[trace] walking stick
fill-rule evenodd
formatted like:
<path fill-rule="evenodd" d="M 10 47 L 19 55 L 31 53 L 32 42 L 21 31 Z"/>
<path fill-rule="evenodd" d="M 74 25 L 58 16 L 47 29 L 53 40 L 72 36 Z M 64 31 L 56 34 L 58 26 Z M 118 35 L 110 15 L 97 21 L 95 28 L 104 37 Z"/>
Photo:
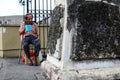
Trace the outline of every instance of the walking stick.
<path fill-rule="evenodd" d="M 20 62 L 22 50 L 22 43 L 21 41 L 20 47 L 18 59 L 18 65 Z"/>
<path fill-rule="evenodd" d="M 21 41 L 19 53 L 18 60 L 18 64 L 20 64 L 21 55 L 22 51 L 22 34 L 21 37 Z"/>

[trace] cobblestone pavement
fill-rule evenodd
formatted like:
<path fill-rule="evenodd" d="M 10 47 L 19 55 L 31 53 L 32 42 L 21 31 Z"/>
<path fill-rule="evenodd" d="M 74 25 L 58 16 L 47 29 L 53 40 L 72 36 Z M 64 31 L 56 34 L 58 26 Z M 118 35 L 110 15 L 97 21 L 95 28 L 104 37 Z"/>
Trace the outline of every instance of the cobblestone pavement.
<path fill-rule="evenodd" d="M 17 58 L 0 58 L 0 80 L 37 80 L 36 74 L 41 74 L 41 75 L 38 76 L 42 79 L 39 80 L 44 80 L 44 77 L 42 76 L 42 71 L 40 67 L 41 66 L 33 66 L 25 65 L 25 64 L 21 62 L 19 65 L 18 62 Z"/>

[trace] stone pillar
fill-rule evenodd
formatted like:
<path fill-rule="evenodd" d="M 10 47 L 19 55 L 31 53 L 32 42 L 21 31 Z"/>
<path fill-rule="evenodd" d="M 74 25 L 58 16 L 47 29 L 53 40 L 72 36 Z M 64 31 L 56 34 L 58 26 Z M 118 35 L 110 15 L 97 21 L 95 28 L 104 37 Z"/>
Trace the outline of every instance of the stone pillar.
<path fill-rule="evenodd" d="M 120 37 L 119 32 L 120 17 L 119 6 L 111 4 L 112 3 L 105 3 L 101 1 L 96 1 L 76 0 L 65 0 L 63 3 L 63 0 L 60 1 L 59 0 L 55 0 L 56 2 L 59 1 L 59 2 L 53 11 L 53 15 L 51 17 L 51 23 L 49 31 L 48 42 L 48 51 L 47 60 L 42 63 L 42 67 L 44 71 L 48 76 L 51 80 L 75 80 L 82 79 L 80 80 L 97 79 L 95 80 L 100 79 L 102 80 L 107 79 L 120 79 L 119 71 L 120 61 L 116 58 L 120 58 L 120 49 L 119 51 L 120 45 Z M 107 68 L 112 69 L 111 71 L 109 70 L 104 69 Z M 103 76 L 102 73 L 104 73 L 104 70 L 106 70 L 106 72 Z M 117 73 L 113 73 L 114 72 L 115 69 Z M 118 75 L 116 78 L 113 76 Z M 101 70 L 96 70 L 96 69 L 100 69 Z M 109 77 L 106 75 L 110 75 Z M 116 66 L 117 67 L 117 71 L 116 68 Z"/>

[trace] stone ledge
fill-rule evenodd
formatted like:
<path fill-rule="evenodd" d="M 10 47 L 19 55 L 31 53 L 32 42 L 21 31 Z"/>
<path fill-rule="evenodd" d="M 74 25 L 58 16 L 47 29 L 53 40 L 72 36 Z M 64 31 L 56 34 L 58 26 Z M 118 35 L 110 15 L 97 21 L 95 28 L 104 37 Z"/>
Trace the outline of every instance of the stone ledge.
<path fill-rule="evenodd" d="M 56 67 L 48 61 L 44 61 L 41 65 L 41 67 L 43 70 L 43 71 L 47 77 L 45 76 L 48 80 L 49 77 L 49 80 L 113 80 L 120 79 L 120 67 L 105 68 L 88 69 L 74 70 L 76 69 L 66 70 L 60 70 L 60 69 Z"/>

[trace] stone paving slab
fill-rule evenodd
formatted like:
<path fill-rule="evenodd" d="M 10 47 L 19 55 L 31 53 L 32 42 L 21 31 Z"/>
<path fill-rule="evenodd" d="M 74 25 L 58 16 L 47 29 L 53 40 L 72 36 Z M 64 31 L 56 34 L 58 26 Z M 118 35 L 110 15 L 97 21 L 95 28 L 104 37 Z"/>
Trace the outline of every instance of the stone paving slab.
<path fill-rule="evenodd" d="M 0 80 L 36 80 L 36 74 L 39 74 L 37 73 L 41 74 L 42 72 L 41 68 L 39 67 L 41 66 L 33 66 L 25 65 L 25 64 L 21 62 L 19 65 L 18 62 L 17 58 L 5 58 L 7 59 L 3 58 L 5 59 L 1 58 L 0 59 Z M 43 76 L 42 75 L 38 77 L 40 77 L 40 80 L 43 80 Z"/>
<path fill-rule="evenodd" d="M 6 67 L 5 60 L 0 58 L 0 80 L 4 80 L 5 72 L 6 72 L 5 69 Z"/>

